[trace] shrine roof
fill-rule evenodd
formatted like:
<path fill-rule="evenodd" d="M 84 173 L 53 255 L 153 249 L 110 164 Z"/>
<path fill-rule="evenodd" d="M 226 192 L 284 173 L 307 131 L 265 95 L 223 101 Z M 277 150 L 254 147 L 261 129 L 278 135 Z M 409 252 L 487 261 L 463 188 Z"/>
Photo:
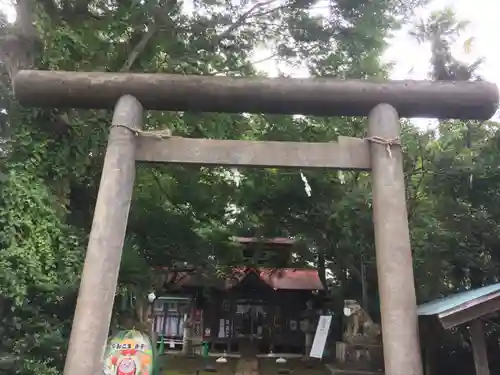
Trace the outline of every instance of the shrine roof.
<path fill-rule="evenodd" d="M 431 301 L 418 306 L 417 312 L 419 316 L 436 316 L 443 324 L 446 328 L 467 322 L 471 320 L 500 310 L 500 303 L 495 303 L 500 297 L 500 283 L 499 283 L 469 290 Z M 459 317 L 459 322 L 451 324 L 452 317 Z M 450 320 L 449 324 L 444 323 L 445 320 Z"/>
<path fill-rule="evenodd" d="M 294 269 L 290 268 L 274 269 L 268 269 L 262 268 L 258 270 L 260 278 L 272 287 L 276 289 L 287 290 L 323 290 L 324 287 L 319 277 L 317 270 L 313 269 Z"/>
<path fill-rule="evenodd" d="M 243 268 L 234 268 L 231 274 L 224 279 L 219 279 L 210 283 L 209 277 L 201 272 L 179 272 L 175 273 L 175 279 L 172 283 L 178 286 L 188 286 L 195 287 L 208 284 L 214 287 L 224 289 L 229 289 L 237 285 L 251 273 L 255 273 L 263 281 L 272 288 L 278 290 L 323 290 L 324 287 L 319 277 L 317 270 L 313 269 L 278 268 L 279 269 L 263 268 L 253 269 Z"/>

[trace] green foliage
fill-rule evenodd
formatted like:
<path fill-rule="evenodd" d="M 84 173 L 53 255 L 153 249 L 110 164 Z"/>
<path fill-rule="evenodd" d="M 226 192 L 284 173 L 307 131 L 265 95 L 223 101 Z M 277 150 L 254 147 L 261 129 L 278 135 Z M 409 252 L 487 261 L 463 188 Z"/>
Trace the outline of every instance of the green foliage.
<path fill-rule="evenodd" d="M 35 31 L 39 49 L 25 51 L 38 69 L 155 72 L 239 76 L 263 75 L 255 62 L 273 59 L 283 68 L 302 67 L 313 75 L 346 78 L 387 78 L 388 70 L 380 61 L 386 36 L 423 1 L 386 0 L 284 1 L 246 1 L 198 0 L 188 4 L 178 1 L 65 1 L 39 0 L 31 10 Z M 333 273 L 332 285 L 338 294 L 361 299 L 362 262 L 366 265 L 370 308 L 378 309 L 369 174 L 337 171 L 257 170 L 168 166 L 155 167 L 141 166 L 138 171 L 120 277 L 120 293 L 127 298 L 132 294 L 143 297 L 158 284 L 154 269 L 192 265 L 218 277 L 230 267 L 241 263 L 242 254 L 229 238 L 234 235 L 294 236 L 304 243 L 295 264 L 316 266 L 322 277 Z M 106 144 L 110 112 L 104 111 L 21 109 L 13 101 L 9 85 L 13 65 L 23 65 L 21 44 L 4 46 L 0 40 L 2 65 L 0 80 L 0 125 L 2 138 L 2 178 L 0 182 L 0 313 L 2 338 L 0 358 L 9 358 L 9 373 L 47 375 L 61 372 L 86 238 L 89 233 Z M 403 139 L 411 237 L 419 299 L 423 301 L 451 291 L 497 280 L 500 206 L 498 159 L 500 141 L 495 124 L 451 121 L 442 121 L 437 132 L 420 130 L 405 122 Z M 157 111 L 146 115 L 145 129 L 170 128 L 175 136 L 221 139 L 332 141 L 339 135 L 363 137 L 366 130 L 365 119 L 287 116 L 174 113 Z M 463 24 L 446 11 L 419 25 L 414 34 L 433 45 L 433 79 L 474 78 L 477 64 L 465 67 L 451 56 L 449 47 Z M 16 35 L 26 27 L 27 12 L 20 12 L 15 27 L 0 21 L 1 35 Z M 312 191 L 307 196 L 303 175 Z"/>
<path fill-rule="evenodd" d="M 72 229 L 65 224 L 64 220 L 55 208 L 57 204 L 44 182 L 21 168 L 10 167 L 2 183 L 0 197 L 0 244 L 1 248 L 0 267 L 2 271 L 0 275 L 0 313 L 2 317 L 0 353 L 12 361 L 3 366 L 8 373 L 26 373 L 55 374 L 54 364 L 60 363 L 66 346 L 67 334 L 62 323 L 68 321 L 72 315 L 75 288 L 77 284 L 82 250 L 79 239 Z"/>
<path fill-rule="evenodd" d="M 16 43 L 2 42 L 2 67 L 0 103 L 7 112 L 0 117 L 2 134 L 6 138 L 0 213 L 2 219 L 0 295 L 2 299 L 2 321 L 12 322 L 4 328 L 2 352 L 15 361 L 15 368 L 22 374 L 51 374 L 61 370 L 73 307 L 86 237 L 90 228 L 106 143 L 110 112 L 100 111 L 21 109 L 12 101 L 9 76 L 19 68 L 32 65 L 39 69 L 164 72 L 191 74 L 259 75 L 252 62 L 274 56 L 281 64 L 306 67 L 314 74 L 347 77 L 378 77 L 386 74 L 378 61 L 386 33 L 414 4 L 396 1 L 333 2 L 326 8 L 314 1 L 268 1 L 254 2 L 196 1 L 191 5 L 175 1 L 40 1 L 35 3 L 19 1 L 16 25 L 0 24 L 2 35 L 11 35 Z M 294 173 L 281 181 L 279 172 L 246 172 L 239 184 L 232 171 L 222 168 L 142 167 L 138 172 L 122 265 L 119 291 L 129 298 L 132 293 L 139 298 L 156 285 L 154 269 L 189 264 L 204 269 L 205 273 L 220 277 L 231 265 L 241 264 L 242 254 L 229 239 L 241 228 L 240 208 L 259 230 L 266 224 L 258 206 L 260 195 L 268 189 L 275 207 L 281 194 L 306 206 L 300 178 Z M 155 112 L 148 114 L 145 126 L 149 130 L 170 127 L 176 136 L 231 139 L 332 140 L 339 134 L 361 132 L 361 121 L 348 119 L 296 118 L 288 116 L 240 115 Z M 321 185 L 326 198 L 329 183 L 337 180 L 334 173 L 324 180 L 321 173 L 314 173 L 315 198 Z M 268 50 L 263 58 L 254 53 L 264 47 Z M 275 220 L 268 230 L 280 231 Z M 258 180 L 268 173 L 265 185 Z M 294 224 L 299 236 L 303 231 Z M 287 211 L 280 208 L 275 214 Z"/>

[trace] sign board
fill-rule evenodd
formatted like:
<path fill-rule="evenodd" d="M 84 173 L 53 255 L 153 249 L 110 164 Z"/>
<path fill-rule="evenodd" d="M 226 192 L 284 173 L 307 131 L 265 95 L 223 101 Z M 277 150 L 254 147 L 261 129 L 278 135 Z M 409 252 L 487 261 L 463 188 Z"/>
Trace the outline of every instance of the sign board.
<path fill-rule="evenodd" d="M 322 359 L 326 343 L 331 323 L 332 317 L 331 315 L 322 315 L 319 319 L 314 338 L 310 353 L 310 357 L 315 358 Z"/>
<path fill-rule="evenodd" d="M 104 364 L 103 375 L 153 375 L 154 355 L 153 345 L 149 336 L 141 332 L 133 330 L 121 331 L 110 339 L 104 355 Z"/>

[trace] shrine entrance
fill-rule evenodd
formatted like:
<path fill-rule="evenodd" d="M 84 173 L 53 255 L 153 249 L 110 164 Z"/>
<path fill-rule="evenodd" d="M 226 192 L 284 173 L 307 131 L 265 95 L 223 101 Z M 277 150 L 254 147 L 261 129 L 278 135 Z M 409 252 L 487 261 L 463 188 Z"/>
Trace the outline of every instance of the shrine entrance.
<path fill-rule="evenodd" d="M 264 340 L 268 335 L 268 328 L 272 320 L 272 313 L 269 309 L 270 304 L 275 296 L 275 292 L 259 276 L 257 271 L 249 271 L 243 280 L 230 291 L 234 297 L 234 312 L 233 316 L 234 336 L 238 351 L 244 356 L 254 356 L 259 353 Z"/>
<path fill-rule="evenodd" d="M 237 343 L 238 351 L 244 356 L 254 356 L 259 353 L 259 345 L 264 336 L 265 322 L 267 313 L 265 304 L 259 301 L 237 300 L 236 303 L 236 309 L 234 321 L 234 333 Z"/>
<path fill-rule="evenodd" d="M 236 300 L 235 325 L 235 337 L 240 338 L 244 338 L 251 342 L 261 340 L 263 336 L 265 319 L 267 314 L 266 308 L 268 304 L 264 304 L 262 301 L 258 301 Z"/>
<path fill-rule="evenodd" d="M 14 95 L 21 104 L 41 107 L 114 108 L 114 112 L 83 272 L 64 371 L 64 375 L 81 375 L 98 373 L 107 339 L 134 182 L 136 162 L 191 164 L 210 166 L 294 168 L 322 168 L 372 171 L 374 233 L 380 294 L 385 374 L 390 375 L 422 375 L 415 291 L 407 213 L 400 133 L 400 117 L 456 118 L 486 120 L 492 117 L 498 107 L 498 91 L 495 85 L 484 82 L 445 82 L 409 81 L 375 82 L 358 80 L 241 78 L 179 75 L 81 72 L 60 72 L 21 70 L 13 78 Z M 317 143 L 195 139 L 172 137 L 170 131 L 148 132 L 143 130 L 143 109 L 176 111 L 287 114 L 323 116 L 368 116 L 368 133 L 365 139 L 339 137 L 335 142 Z"/>

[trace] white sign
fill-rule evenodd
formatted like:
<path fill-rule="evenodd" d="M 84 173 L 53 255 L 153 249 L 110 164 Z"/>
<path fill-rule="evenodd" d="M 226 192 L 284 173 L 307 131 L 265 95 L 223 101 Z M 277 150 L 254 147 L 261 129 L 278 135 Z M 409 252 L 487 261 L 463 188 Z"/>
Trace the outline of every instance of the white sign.
<path fill-rule="evenodd" d="M 218 335 L 219 338 L 224 338 L 225 336 L 225 319 L 220 319 Z"/>
<path fill-rule="evenodd" d="M 332 316 L 328 315 L 322 315 L 319 319 L 313 342 L 310 353 L 310 357 L 315 358 L 321 359 L 322 358 L 328 335 L 331 323 Z"/>

